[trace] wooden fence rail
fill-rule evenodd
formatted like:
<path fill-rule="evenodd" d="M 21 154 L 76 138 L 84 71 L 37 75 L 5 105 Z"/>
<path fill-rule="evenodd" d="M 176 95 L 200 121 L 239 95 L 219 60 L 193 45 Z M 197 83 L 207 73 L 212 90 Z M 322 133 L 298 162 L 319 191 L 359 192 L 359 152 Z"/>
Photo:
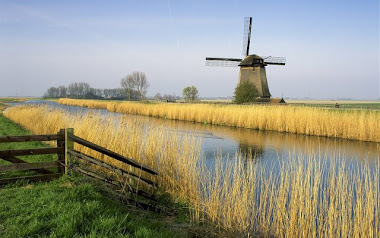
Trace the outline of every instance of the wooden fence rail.
<path fill-rule="evenodd" d="M 81 159 L 90 163 L 93 164 L 106 168 L 114 172 L 124 176 L 129 176 L 140 180 L 151 186 L 157 187 L 156 183 L 148 179 L 142 177 L 136 174 L 117 167 L 98 159 L 85 154 L 81 153 L 80 152 L 75 150 L 69 149 L 68 151 L 70 155 L 76 158 Z"/>
<path fill-rule="evenodd" d="M 57 168 L 59 165 L 57 161 L 52 161 L 54 162 L 47 162 L 29 163 L 15 163 L 17 164 L 6 165 L 0 166 L 0 172 L 18 171 L 42 169 L 51 168 Z"/>
<path fill-rule="evenodd" d="M 64 155 L 65 149 L 63 142 L 65 138 L 61 131 L 56 134 L 40 135 L 7 136 L 0 137 L 0 143 L 28 142 L 37 141 L 58 141 L 56 142 L 62 146 L 39 148 L 17 149 L 0 150 L 0 158 L 13 164 L 0 165 L 0 172 L 4 173 L 7 172 L 24 171 L 28 170 L 36 172 L 37 175 L 2 178 L 0 180 L 0 185 L 3 185 L 21 180 L 38 181 L 48 181 L 57 178 L 62 174 L 63 168 L 58 161 Z M 16 157 L 16 156 L 35 155 L 44 155 L 47 154 L 57 154 L 59 159 L 56 161 L 42 162 L 30 163 L 22 159 Z M 51 168 L 57 168 L 57 172 L 50 171 Z"/>
<path fill-rule="evenodd" d="M 151 188 L 158 189 L 158 185 L 154 180 L 158 174 L 157 170 L 141 164 L 131 159 L 93 143 L 77 136 L 72 133 L 66 133 L 67 140 L 77 143 L 90 149 L 112 158 L 116 161 L 121 162 L 133 168 L 130 171 L 114 165 L 110 162 L 107 162 L 75 150 L 72 146 L 67 147 L 66 152 L 70 160 L 76 160 L 81 163 L 75 165 L 66 163 L 65 166 L 77 172 L 119 188 L 124 191 L 137 195 L 145 199 L 156 201 L 156 197 L 148 192 L 141 190 L 141 186 L 134 187 L 132 180 L 136 180 L 141 182 Z M 141 176 L 136 170 L 140 170 L 149 175 L 152 179 Z M 125 178 L 120 180 L 120 176 L 117 180 L 114 176 L 116 174 Z M 109 172 L 107 173 L 100 173 L 99 168 Z M 95 165 L 95 167 L 87 166 L 89 165 Z M 126 186 L 126 182 L 129 184 Z"/>
<path fill-rule="evenodd" d="M 41 141 L 63 141 L 64 139 L 64 134 L 52 134 L 50 135 L 32 135 L 14 136 L 6 136 L 0 137 L 0 143 L 19 142 Z"/>
<path fill-rule="evenodd" d="M 157 170 L 141 164 L 131 159 L 86 140 L 75 135 L 72 128 L 60 129 L 57 134 L 41 135 L 9 136 L 0 137 L 0 143 L 20 142 L 41 141 L 57 141 L 57 147 L 36 148 L 0 150 L 0 159 L 13 163 L 9 165 L 0 165 L 0 172 L 23 171 L 30 170 L 38 173 L 38 175 L 20 177 L 4 178 L 0 178 L 0 185 L 9 183 L 24 179 L 31 181 L 47 181 L 58 177 L 65 173 L 70 169 L 116 186 L 121 183 L 103 174 L 98 174 L 99 171 L 89 170 L 88 166 L 83 169 L 83 164 L 91 164 L 100 167 L 120 176 L 140 181 L 149 186 L 157 189 L 158 185 L 152 178 L 156 178 L 158 174 Z M 116 166 L 112 164 L 82 153 L 74 149 L 74 142 L 121 162 L 134 168 L 130 171 Z M 57 154 L 57 161 L 30 163 L 14 156 L 35 155 L 42 155 L 45 154 Z M 145 198 L 156 199 L 144 191 L 133 188 L 129 183 L 127 190 Z M 150 178 L 145 178 L 134 171 L 134 169 L 138 169 L 148 174 Z M 79 160 L 82 162 L 76 164 L 75 168 L 68 160 Z M 57 168 L 57 173 L 47 170 L 51 168 Z"/>
<path fill-rule="evenodd" d="M 25 149 L 5 150 L 0 150 L 0 156 L 1 158 L 5 157 L 14 156 L 33 155 L 55 154 L 64 154 L 65 150 L 65 148 L 64 147 L 60 147 L 52 148 L 48 147 L 46 148 L 39 148 Z"/>
<path fill-rule="evenodd" d="M 155 175 L 159 174 L 158 173 L 157 171 L 153 169 L 138 163 L 132 160 L 105 148 L 95 144 L 69 133 L 68 135 L 68 139 L 94 150 L 110 157 L 114 158 L 114 159 L 122 162 L 149 173 Z"/>

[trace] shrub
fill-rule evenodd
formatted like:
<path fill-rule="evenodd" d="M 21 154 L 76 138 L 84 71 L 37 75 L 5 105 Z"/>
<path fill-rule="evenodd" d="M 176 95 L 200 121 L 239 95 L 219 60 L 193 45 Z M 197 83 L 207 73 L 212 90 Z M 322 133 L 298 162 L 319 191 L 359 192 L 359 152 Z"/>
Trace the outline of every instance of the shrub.
<path fill-rule="evenodd" d="M 241 83 L 235 88 L 234 97 L 234 103 L 241 104 L 243 103 L 254 102 L 258 96 L 258 92 L 255 86 L 250 82 L 246 81 Z"/>

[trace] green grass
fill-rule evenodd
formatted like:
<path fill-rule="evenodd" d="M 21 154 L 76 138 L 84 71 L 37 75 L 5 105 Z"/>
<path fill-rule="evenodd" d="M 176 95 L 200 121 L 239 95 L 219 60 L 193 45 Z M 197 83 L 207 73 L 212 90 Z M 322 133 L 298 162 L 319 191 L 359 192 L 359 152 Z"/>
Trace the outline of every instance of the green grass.
<path fill-rule="evenodd" d="M 8 119 L 1 115 L 0 116 L 0 136 L 13 135 L 26 135 L 30 134 L 28 131 L 17 124 Z"/>
<path fill-rule="evenodd" d="M 1 115 L 0 116 L 0 136 L 15 135 L 28 135 L 31 133 L 19 125 L 15 123 Z M 0 150 L 18 149 L 35 148 L 47 147 L 50 145 L 40 142 L 19 142 L 15 143 L 0 143 Z M 17 157 L 28 162 L 40 162 L 53 161 L 57 160 L 57 155 L 51 154 L 53 155 L 26 156 Z M 32 175 L 36 174 L 36 172 L 30 171 L 18 171 L 15 172 L 0 173 L 0 178 L 9 177 L 23 176 Z M 4 160 L 0 159 L 0 165 L 11 164 L 11 163 Z M 48 169 L 54 171 L 57 169 Z"/>
<path fill-rule="evenodd" d="M 133 206 L 127 206 L 108 197 L 98 184 L 91 182 L 80 176 L 64 176 L 59 179 L 45 183 L 28 184 L 24 181 L 0 187 L 0 237 L 185 237 L 188 231 L 182 227 L 175 230 L 170 225 L 171 221 L 177 223 L 186 223 L 189 219 L 185 212 L 174 211 L 172 215 L 164 215 L 139 209 Z M 13 135 L 22 135 L 31 134 L 27 130 L 0 115 L 0 136 Z M 18 149 L 28 147 L 47 147 L 46 143 L 28 142 L 26 143 L 12 143 L 0 144 L 0 150 L 9 149 Z M 56 156 L 46 155 L 42 156 L 24 156 L 21 158 L 29 162 L 56 160 Z M 30 175 L 36 172 L 13 172 L 12 176 Z M 8 173 L 0 173 L 0 177 L 10 177 Z M 166 206 L 167 200 L 165 199 L 160 203 Z M 173 206 L 167 210 L 172 211 L 178 207 Z M 10 163 L 0 160 L 0 164 Z"/>
<path fill-rule="evenodd" d="M 90 183 L 85 183 L 79 178 L 65 176 L 48 183 L 40 183 L 31 185 L 23 186 L 19 183 L 0 190 L 0 237 L 181 237 L 181 233 L 175 233 L 167 228 L 164 223 L 158 222 L 157 215 L 150 216 L 148 212 L 142 211 L 139 216 L 134 215 L 124 206 L 102 195 L 95 185 Z M 155 217 L 153 220 L 148 217 Z"/>
<path fill-rule="evenodd" d="M 2 111 L 6 110 L 4 109 L 8 107 L 0 102 L 0 113 L 2 113 Z"/>

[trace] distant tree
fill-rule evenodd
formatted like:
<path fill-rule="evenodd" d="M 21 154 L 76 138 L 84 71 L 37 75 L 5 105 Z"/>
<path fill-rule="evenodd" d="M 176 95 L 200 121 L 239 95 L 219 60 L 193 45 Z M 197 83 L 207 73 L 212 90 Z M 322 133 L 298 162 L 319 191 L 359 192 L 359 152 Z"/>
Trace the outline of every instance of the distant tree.
<path fill-rule="evenodd" d="M 107 89 L 101 89 L 91 88 L 88 83 L 78 82 L 73 82 L 67 87 L 63 86 L 55 87 L 49 87 L 42 97 L 47 98 L 62 98 L 62 97 L 90 99 L 110 99 L 125 100 L 125 90 L 121 88 Z M 131 98 L 138 99 L 137 94 L 135 89 L 132 94 Z"/>
<path fill-rule="evenodd" d="M 177 98 L 173 95 L 167 94 L 164 94 L 163 97 L 164 100 L 174 100 Z"/>
<path fill-rule="evenodd" d="M 241 83 L 235 88 L 234 97 L 234 103 L 240 104 L 245 103 L 252 102 L 256 101 L 256 100 L 258 96 L 258 92 L 255 86 L 251 82 L 247 81 L 246 81 L 242 83 Z"/>
<path fill-rule="evenodd" d="M 43 97 L 46 98 L 57 98 L 59 94 L 59 92 L 58 88 L 54 87 L 50 87 L 45 93 Z"/>
<path fill-rule="evenodd" d="M 103 89 L 93 89 L 94 93 L 97 99 L 98 98 L 103 98 Z"/>
<path fill-rule="evenodd" d="M 88 94 L 92 95 L 91 90 L 91 88 L 89 84 L 88 83 L 80 82 L 81 83 L 77 83 L 79 84 L 80 98 L 86 98 L 86 95 L 90 95 Z"/>
<path fill-rule="evenodd" d="M 121 88 L 110 89 L 111 94 L 111 98 L 114 99 L 123 100 L 121 99 L 126 99 L 124 90 Z M 134 94 L 133 93 L 131 98 L 136 98 L 136 95 Z"/>
<path fill-rule="evenodd" d="M 155 93 L 157 94 L 153 97 L 157 100 L 162 100 L 163 98 L 160 93 Z"/>
<path fill-rule="evenodd" d="M 103 93 L 104 98 L 109 99 L 107 98 L 111 98 L 111 89 L 105 89 L 104 88 Z"/>
<path fill-rule="evenodd" d="M 128 100 L 131 100 L 132 96 L 136 86 L 136 81 L 134 77 L 131 74 L 121 79 L 121 87 L 124 89 L 125 93 L 126 96 Z"/>
<path fill-rule="evenodd" d="M 140 100 L 144 99 L 146 96 L 147 90 L 149 86 L 150 86 L 146 76 L 145 73 L 137 71 L 136 71 L 131 74 L 131 75 L 134 79 L 136 88 L 136 92 L 139 99 Z"/>
<path fill-rule="evenodd" d="M 194 86 L 190 86 L 192 87 L 187 87 L 183 89 L 183 97 L 184 99 L 189 101 L 193 101 L 197 99 L 198 99 L 198 91 L 196 87 Z"/>
<path fill-rule="evenodd" d="M 68 93 L 71 98 L 85 98 L 87 94 L 91 93 L 90 92 L 91 87 L 90 86 L 88 83 L 80 82 L 73 82 L 75 83 L 71 83 L 68 87 Z"/>
<path fill-rule="evenodd" d="M 126 94 L 128 100 L 131 100 L 135 94 L 137 95 L 137 99 L 141 100 L 141 99 L 145 98 L 147 91 L 148 87 L 150 86 L 147 80 L 145 73 L 138 71 L 136 71 L 128 75 L 121 80 L 121 86 L 125 91 L 125 96 Z"/>
<path fill-rule="evenodd" d="M 62 98 L 67 97 L 67 88 L 64 86 L 62 85 L 58 87 L 58 95 L 59 93 L 58 97 Z"/>
<path fill-rule="evenodd" d="M 68 87 L 68 94 L 70 98 L 77 98 L 78 92 L 77 88 L 76 83 L 70 83 Z"/>

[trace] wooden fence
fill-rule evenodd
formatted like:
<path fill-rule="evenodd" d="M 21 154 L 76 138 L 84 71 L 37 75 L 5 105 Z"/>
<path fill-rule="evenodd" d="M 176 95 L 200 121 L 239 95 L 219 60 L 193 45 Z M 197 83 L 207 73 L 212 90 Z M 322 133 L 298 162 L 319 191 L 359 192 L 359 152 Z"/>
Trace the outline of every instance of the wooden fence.
<path fill-rule="evenodd" d="M 0 150 L 0 158 L 13 163 L 12 165 L 0 165 L 0 172 L 12 171 L 31 170 L 37 172 L 39 175 L 0 179 L 0 185 L 9 183 L 24 179 L 31 181 L 45 181 L 56 178 L 65 173 L 71 170 L 119 187 L 123 186 L 123 182 L 107 174 L 116 174 L 132 184 L 123 187 L 130 192 L 149 199 L 156 199 L 152 195 L 145 191 L 132 187 L 134 179 L 154 189 L 158 187 L 157 183 L 155 182 L 158 172 L 133 160 L 79 137 L 75 135 L 72 128 L 66 129 L 61 129 L 57 134 L 49 135 L 6 136 L 0 138 L 0 143 L 36 141 L 57 141 L 57 147 L 8 150 Z M 79 144 L 124 164 L 129 165 L 130 169 L 125 169 L 78 151 L 74 149 L 74 143 Z M 41 155 L 44 154 L 58 154 L 57 161 L 47 162 L 29 163 L 14 156 L 24 155 Z M 57 174 L 46 169 L 48 168 L 57 168 Z M 101 172 L 95 168 L 102 168 L 103 174 Z M 144 178 L 141 174 L 145 174 Z"/>
<path fill-rule="evenodd" d="M 38 181 L 48 181 L 59 177 L 63 173 L 64 169 L 59 160 L 65 160 L 63 159 L 65 149 L 64 146 L 64 135 L 60 132 L 56 134 L 44 135 L 34 135 L 14 136 L 10 136 L 0 137 L 0 143 L 22 142 L 39 141 L 57 141 L 57 147 L 32 148 L 28 149 L 0 150 L 0 159 L 2 159 L 12 163 L 13 164 L 7 165 L 0 165 L 0 172 L 22 171 L 29 170 L 34 171 L 38 175 L 16 177 L 2 178 L 0 180 L 0 185 L 2 185 L 14 182 L 21 180 Z M 30 163 L 26 161 L 16 157 L 17 156 L 32 155 L 42 155 L 44 154 L 58 154 L 58 158 L 57 161 L 46 162 L 42 162 Z M 57 172 L 53 172 L 47 169 L 51 168 L 57 168 Z"/>

